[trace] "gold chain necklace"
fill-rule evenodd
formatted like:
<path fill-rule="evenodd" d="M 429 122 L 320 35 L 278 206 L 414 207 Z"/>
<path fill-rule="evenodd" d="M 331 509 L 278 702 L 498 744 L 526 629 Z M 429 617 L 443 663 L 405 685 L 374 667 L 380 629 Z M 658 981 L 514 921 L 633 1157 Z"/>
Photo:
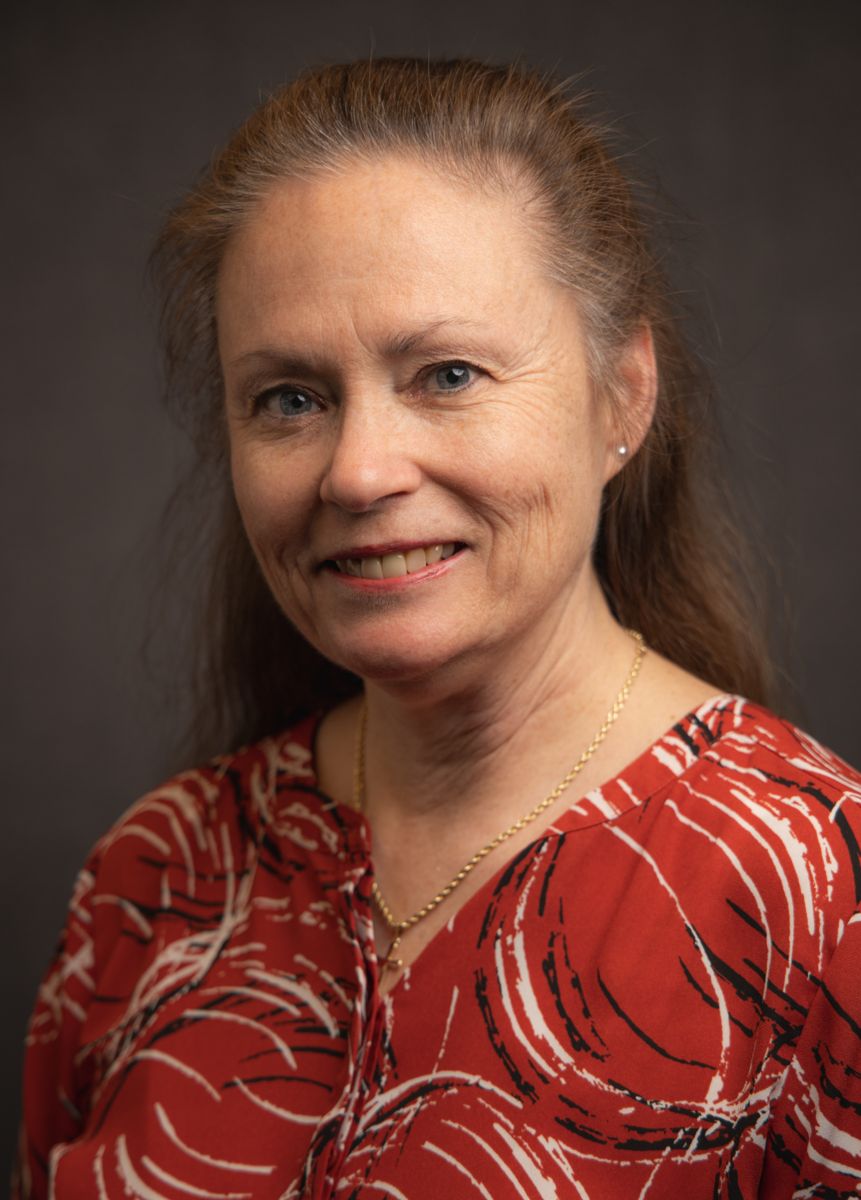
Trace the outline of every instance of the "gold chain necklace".
<path fill-rule="evenodd" d="M 372 886 L 373 898 L 391 936 L 391 942 L 381 966 L 385 968 L 397 969 L 403 966 L 403 961 L 395 956 L 403 937 L 408 930 L 435 910 L 464 880 L 483 859 L 501 844 L 531 823 L 563 794 L 594 754 L 605 738 L 624 707 L 632 687 L 639 673 L 647 648 L 642 635 L 634 630 L 626 630 L 637 644 L 634 661 L 621 689 L 603 722 L 588 746 L 565 776 L 539 804 L 475 853 L 446 886 L 426 904 L 404 920 L 397 921 L 376 882 Z M 365 787 L 365 751 L 367 708 L 363 699 L 358 725 L 354 763 L 353 805 L 359 812 L 363 812 Z"/>

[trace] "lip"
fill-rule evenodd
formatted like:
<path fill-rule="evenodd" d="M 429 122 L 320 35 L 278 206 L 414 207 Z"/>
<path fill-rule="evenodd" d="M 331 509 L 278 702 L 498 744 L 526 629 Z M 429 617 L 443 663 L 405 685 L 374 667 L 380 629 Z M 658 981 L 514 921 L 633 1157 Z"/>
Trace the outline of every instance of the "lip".
<path fill-rule="evenodd" d="M 351 575 L 338 571 L 331 559 L 321 564 L 321 570 L 338 585 L 360 592 L 371 593 L 398 591 L 413 587 L 446 573 L 461 561 L 467 548 L 463 542 L 454 544 L 458 547 L 451 556 L 414 573 L 390 578 L 374 579 Z M 393 544 L 383 551 L 364 548 L 360 551 L 355 549 L 343 555 L 346 557 L 359 557 L 370 554 L 394 553 L 435 543 L 415 542 L 408 545 L 404 543 Z"/>

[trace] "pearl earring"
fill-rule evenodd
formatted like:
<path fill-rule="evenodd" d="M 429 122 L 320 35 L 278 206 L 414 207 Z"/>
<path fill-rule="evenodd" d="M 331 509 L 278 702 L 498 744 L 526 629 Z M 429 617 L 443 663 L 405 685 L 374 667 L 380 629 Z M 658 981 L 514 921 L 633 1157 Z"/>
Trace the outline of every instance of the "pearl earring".
<path fill-rule="evenodd" d="M 627 444 L 621 443 L 617 448 L 617 453 L 620 458 L 624 458 L 628 455 L 629 449 Z"/>

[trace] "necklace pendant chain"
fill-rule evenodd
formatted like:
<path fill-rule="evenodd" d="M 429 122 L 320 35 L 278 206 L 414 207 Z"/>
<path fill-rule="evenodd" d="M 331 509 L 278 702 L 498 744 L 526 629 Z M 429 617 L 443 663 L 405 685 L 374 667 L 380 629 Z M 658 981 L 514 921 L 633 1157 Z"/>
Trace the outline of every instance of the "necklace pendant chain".
<path fill-rule="evenodd" d="M 409 917 L 400 921 L 396 919 L 376 882 L 372 886 L 372 896 L 379 912 L 391 936 L 391 940 L 381 967 L 386 970 L 398 970 L 404 966 L 404 961 L 396 956 L 404 936 L 412 927 L 438 907 L 464 880 L 481 861 L 502 843 L 531 823 L 557 800 L 561 797 L 602 743 L 623 709 L 647 651 L 647 647 L 641 634 L 633 630 L 627 630 L 637 646 L 633 663 L 620 691 L 598 731 L 572 768 L 541 802 L 475 853 L 453 878 L 435 897 Z M 353 805 L 359 812 L 363 812 L 365 789 L 365 751 L 367 708 L 363 700 L 358 724 L 353 777 Z"/>
<path fill-rule="evenodd" d="M 382 969 L 387 970 L 397 970 L 403 967 L 403 960 L 395 957 L 404 933 L 397 933 L 393 938 L 389 945 L 386 955 L 381 964 Z"/>

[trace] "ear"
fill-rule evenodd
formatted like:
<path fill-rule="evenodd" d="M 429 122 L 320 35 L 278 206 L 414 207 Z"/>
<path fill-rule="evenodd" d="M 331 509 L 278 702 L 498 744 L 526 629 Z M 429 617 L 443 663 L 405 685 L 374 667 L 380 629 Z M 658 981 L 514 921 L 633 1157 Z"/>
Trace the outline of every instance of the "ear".
<path fill-rule="evenodd" d="M 617 363 L 616 382 L 610 401 L 612 412 L 607 458 L 606 484 L 634 456 L 645 438 L 653 419 L 657 396 L 657 369 L 653 336 L 649 325 L 643 324 L 637 329 L 621 352 Z"/>

